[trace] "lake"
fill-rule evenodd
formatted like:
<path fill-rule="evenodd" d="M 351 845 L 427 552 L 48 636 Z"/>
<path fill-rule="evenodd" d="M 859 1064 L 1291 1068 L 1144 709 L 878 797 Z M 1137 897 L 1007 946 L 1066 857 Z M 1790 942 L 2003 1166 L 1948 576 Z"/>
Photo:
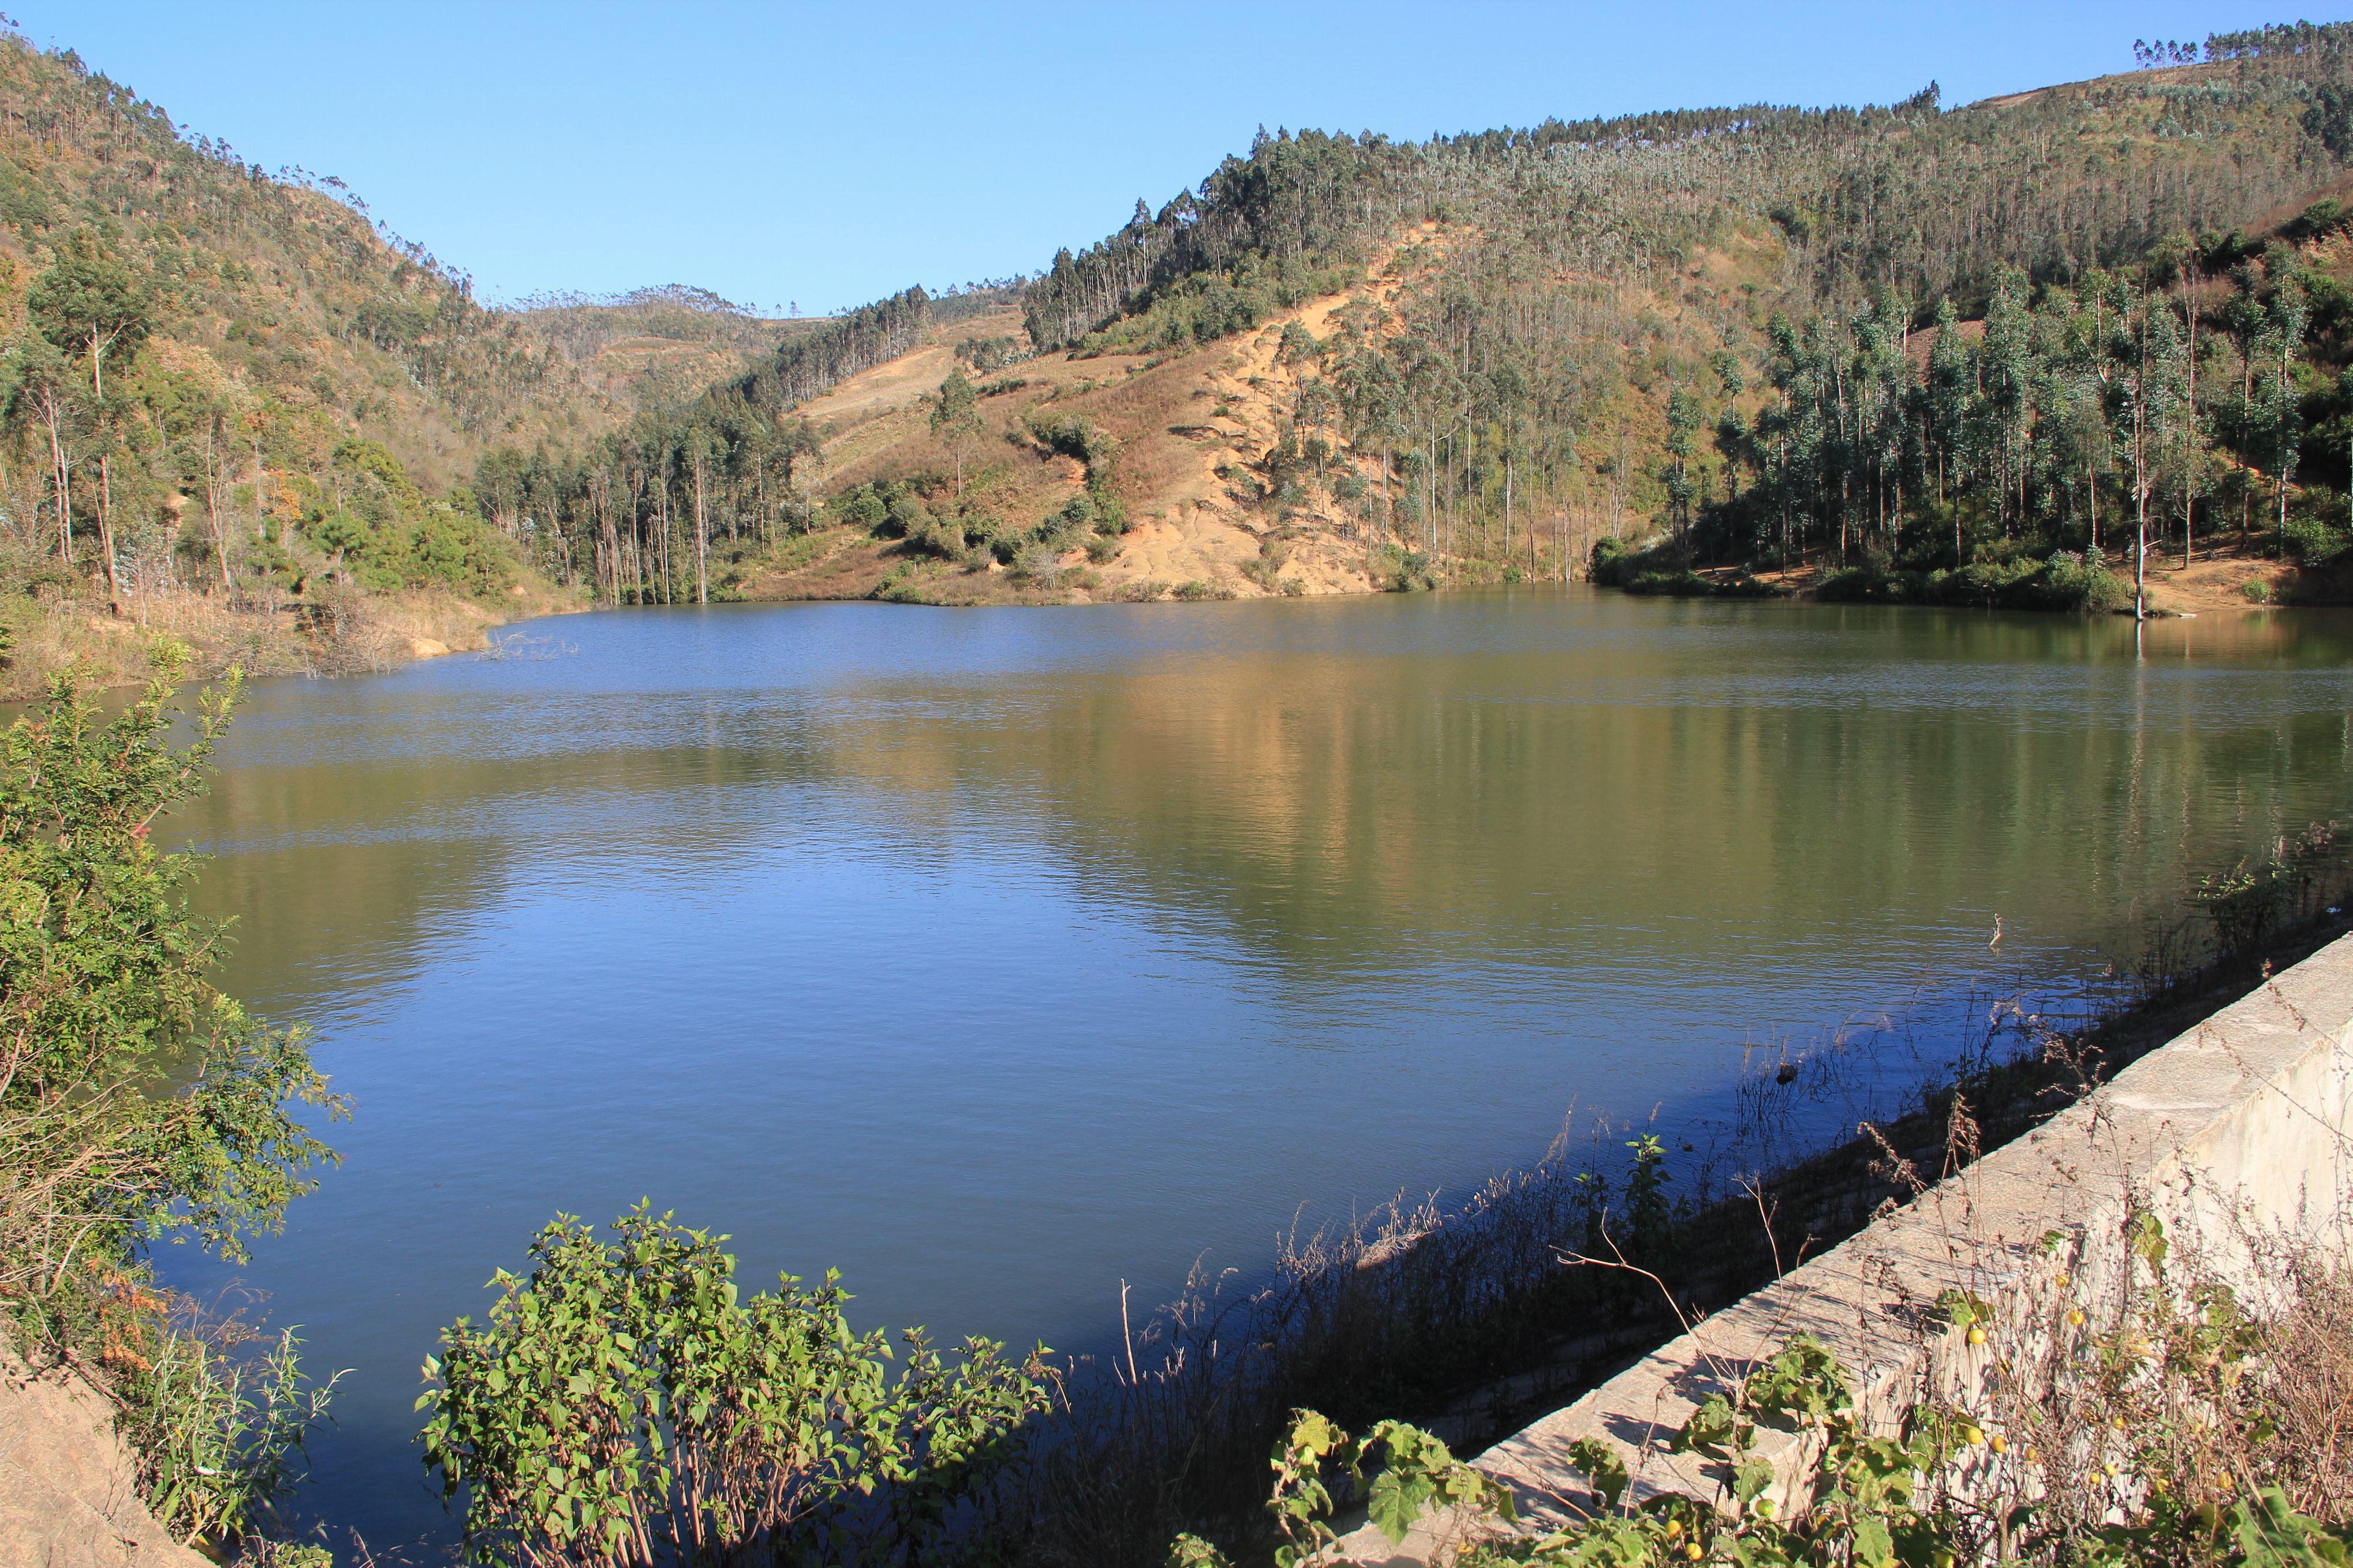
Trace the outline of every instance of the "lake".
<path fill-rule="evenodd" d="M 841 1268 L 859 1319 L 1087 1349 L 1115 1329 L 1122 1280 L 1140 1303 L 1167 1298 L 1196 1259 L 1258 1270 L 1293 1216 L 1363 1212 L 1399 1192 L 1453 1191 L 1540 1154 L 1568 1110 L 1686 1124 L 1718 1114 L 1745 1065 L 1881 1018 L 1931 1057 L 1969 1034 L 1982 997 L 2019 985 L 2074 994 L 2201 875 L 2353 805 L 2353 616 L 2313 611 L 2151 623 L 1901 609 L 1640 600 L 1579 590 L 957 612 L 860 604 L 607 612 L 512 628 L 502 657 L 451 657 L 380 678 L 257 684 L 221 753 L 217 786 L 171 831 L 210 855 L 197 902 L 238 922 L 227 985 L 265 1015 L 314 1025 L 317 1058 L 356 1111 L 329 1134 L 346 1158 L 242 1270 L 167 1251 L 166 1279 L 209 1295 L 243 1282 L 276 1322 L 301 1324 L 313 1370 L 350 1367 L 307 1503 L 381 1547 L 449 1530 L 412 1445 L 420 1360 L 557 1211 L 606 1220 L 642 1196 L 732 1237 L 749 1281 Z"/>

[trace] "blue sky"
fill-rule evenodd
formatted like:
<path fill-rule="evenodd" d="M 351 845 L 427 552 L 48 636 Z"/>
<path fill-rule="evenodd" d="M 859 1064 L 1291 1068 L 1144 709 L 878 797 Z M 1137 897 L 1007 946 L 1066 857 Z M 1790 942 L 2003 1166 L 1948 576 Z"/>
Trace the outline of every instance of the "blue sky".
<path fill-rule="evenodd" d="M 1948 103 L 2131 68 L 2136 37 L 2190 37 L 2272 20 L 2353 18 L 2353 3 L 2269 11 L 2242 5 L 1981 0 L 1972 4 L 1433 4 L 1078 5 L 756 5 L 691 0 L 663 5 L 190 3 L 185 0 L 25 0 L 11 12 L 34 43 L 75 47 L 88 62 L 270 170 L 291 163 L 344 179 L 391 227 L 471 273 L 487 299 L 686 281 L 758 307 L 825 311 L 919 282 L 934 287 L 1030 269 L 1117 226 L 1141 195 L 1156 206 L 1248 142 L 1257 125 L 1376 131 L 1401 137 L 1655 108 L 1761 100 L 1813 104 L 1891 100 L 1937 79 Z"/>

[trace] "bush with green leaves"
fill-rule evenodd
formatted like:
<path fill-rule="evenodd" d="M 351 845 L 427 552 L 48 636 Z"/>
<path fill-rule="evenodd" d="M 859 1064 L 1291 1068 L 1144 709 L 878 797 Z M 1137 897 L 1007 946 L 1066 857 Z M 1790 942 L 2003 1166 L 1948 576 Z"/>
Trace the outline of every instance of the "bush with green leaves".
<path fill-rule="evenodd" d="M 1816 589 L 1816 596 L 1826 602 L 1938 605 L 1963 607 L 2102 613 L 2131 605 L 2131 582 L 2107 570 L 2095 552 L 2057 552 L 2040 563 L 2025 557 L 1976 560 L 1957 569 L 1901 570 L 1882 563 L 1845 567 L 1828 573 Z"/>
<path fill-rule="evenodd" d="M 1047 450 L 1073 459 L 1091 468 L 1108 460 L 1116 445 L 1112 437 L 1089 416 L 1050 411 L 1041 406 L 1027 412 L 1023 420 L 1033 437 Z"/>
<path fill-rule="evenodd" d="M 2328 565 L 2353 547 L 2353 538 L 2345 530 L 2333 527 L 2321 520 L 2306 516 L 2294 516 L 2287 521 L 2283 531 L 2285 554 L 2307 568 Z"/>
<path fill-rule="evenodd" d="M 159 816 L 203 790 L 206 765 L 238 692 L 236 675 L 187 712 L 175 700 L 185 648 L 162 643 L 145 690 L 111 719 L 61 675 L 43 705 L 0 734 L 0 1296 L 34 1339 L 63 1341 L 74 1309 L 67 1286 L 79 1269 L 130 1268 L 153 1239 L 187 1237 L 238 1259 L 247 1236 L 278 1226 L 285 1204 L 311 1186 L 304 1172 L 332 1154 L 291 1112 L 293 1103 L 333 1106 L 300 1032 L 273 1029 L 249 1017 L 212 983 L 225 932 L 190 912 L 183 892 L 194 858 L 158 850 L 150 835 Z M 184 751 L 170 745 L 171 730 L 185 718 L 195 736 Z"/>
<path fill-rule="evenodd" d="M 985 1495 L 1025 1446 L 1028 1426 L 1052 1397 L 1042 1346 L 1016 1363 L 995 1342 L 967 1338 L 951 1361 L 917 1329 L 901 1334 L 904 1360 L 893 1376 L 889 1334 L 851 1330 L 837 1275 L 813 1289 L 785 1275 L 776 1291 L 743 1298 L 722 1237 L 683 1227 L 642 1204 L 615 1222 L 609 1242 L 573 1217 L 561 1215 L 533 1240 L 528 1277 L 500 1271 L 491 1282 L 501 1292 L 482 1326 L 462 1319 L 441 1333 L 439 1356 L 427 1362 L 425 1456 L 450 1500 L 463 1494 L 468 1550 L 478 1562 L 613 1565 L 755 1557 L 879 1564 L 928 1560 L 952 1535 L 958 1503 Z"/>
<path fill-rule="evenodd" d="M 111 718 L 60 675 L 44 703 L 0 734 L 0 1306 L 27 1355 L 61 1357 L 99 1371 L 120 1403 L 153 1507 L 183 1536 L 218 1540 L 248 1528 L 291 1477 L 303 1427 L 323 1402 L 323 1390 L 305 1391 L 288 1339 L 258 1365 L 223 1352 L 224 1333 L 187 1321 L 185 1304 L 153 1288 L 148 1251 L 157 1240 L 192 1240 L 227 1258 L 243 1259 L 248 1237 L 278 1227 L 286 1204 L 311 1187 L 308 1171 L 333 1156 L 293 1112 L 297 1103 L 341 1110 L 311 1061 L 303 1036 L 251 1019 L 212 980 L 225 932 L 191 914 L 183 893 L 195 860 L 157 849 L 151 834 L 159 817 L 204 789 L 207 762 L 238 691 L 235 675 L 187 711 L 176 698 L 186 649 L 159 641 L 148 687 Z M 195 738 L 175 750 L 171 732 L 185 721 Z"/>
<path fill-rule="evenodd" d="M 1383 544 L 1369 553 L 1366 568 L 1386 592 L 1405 593 L 1430 591 L 1438 585 L 1438 574 L 1435 565 L 1428 554 L 1392 544 Z"/>
<path fill-rule="evenodd" d="M 331 468 L 332 491 L 306 479 L 301 489 L 307 496 L 301 531 L 312 546 L 336 560 L 357 585 L 378 593 L 438 584 L 480 596 L 501 593 L 515 582 L 518 568 L 507 542 L 480 514 L 468 491 L 445 500 L 430 498 L 411 479 L 396 458 L 376 442 L 353 437 L 337 443 Z"/>

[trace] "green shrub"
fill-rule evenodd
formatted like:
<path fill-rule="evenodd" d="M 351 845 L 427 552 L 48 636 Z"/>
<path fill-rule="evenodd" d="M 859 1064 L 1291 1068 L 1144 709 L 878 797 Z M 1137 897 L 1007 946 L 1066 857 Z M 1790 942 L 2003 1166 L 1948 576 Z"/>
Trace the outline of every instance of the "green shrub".
<path fill-rule="evenodd" d="M 1436 588 L 1437 577 L 1428 556 L 1422 552 L 1406 550 L 1393 544 L 1385 544 L 1373 552 L 1367 564 L 1368 571 L 1383 591 L 1396 593 L 1426 592 Z"/>
<path fill-rule="evenodd" d="M 2353 544 L 2353 536 L 2317 519 L 2299 516 L 2289 519 L 2284 530 L 2285 554 L 2305 566 L 2317 567 L 2328 564 Z"/>
<path fill-rule="evenodd" d="M 1622 586 L 1625 576 L 1640 557 L 1649 552 L 1646 548 L 1639 548 L 1621 538 L 1611 536 L 1597 540 L 1588 553 L 1588 579 L 1598 586 Z"/>
<path fill-rule="evenodd" d="M 1078 460 L 1091 469 L 1109 458 L 1116 446 L 1109 435 L 1085 416 L 1053 413 L 1041 408 L 1030 411 L 1025 421 L 1032 436 L 1048 450 Z"/>
<path fill-rule="evenodd" d="M 274 1520 L 277 1505 L 302 1476 L 306 1433 L 323 1417 L 341 1372 L 314 1386 L 301 1369 L 295 1335 L 285 1331 L 259 1356 L 243 1353 L 242 1335 L 231 1325 L 183 1322 L 140 1335 L 136 1357 L 115 1356 L 115 1386 L 125 1401 L 121 1428 L 140 1460 L 142 1489 L 150 1513 L 179 1541 L 235 1542 Z"/>
<path fill-rule="evenodd" d="M 2130 584 L 2109 571 L 2098 557 L 2061 551 L 2041 563 L 2021 557 L 2006 560 L 1979 560 L 1956 570 L 1905 571 L 1869 563 L 1828 573 L 1813 593 L 1822 602 L 1936 605 L 1968 607 L 2099 613 L 2121 607 L 2133 600 Z"/>
<path fill-rule="evenodd" d="M 1261 542 L 1259 555 L 1242 563 L 1240 568 L 1242 574 L 1267 592 L 1276 592 L 1280 574 L 1288 563 L 1290 553 L 1288 542 L 1279 537 L 1270 536 Z"/>
<path fill-rule="evenodd" d="M 1782 597 L 1787 591 L 1762 582 L 1744 573 L 1726 578 L 1711 578 L 1684 568 L 1635 571 L 1622 574 L 1618 585 L 1629 595 L 1662 596 L 1736 598 Z"/>
<path fill-rule="evenodd" d="M 157 818 L 198 794 L 239 688 L 235 676 L 187 710 L 176 698 L 187 650 L 159 640 L 149 686 L 111 719 L 60 675 L 44 702 L 0 735 L 0 1032 L 13 1046 L 0 1094 L 0 1301 L 26 1352 L 69 1355 L 106 1373 L 153 1510 L 178 1535 L 221 1542 L 252 1527 L 294 1475 L 301 1432 L 326 1397 L 301 1382 L 290 1337 L 257 1363 L 239 1356 L 230 1336 L 191 1321 L 186 1304 L 153 1289 L 147 1253 L 159 1237 L 189 1237 L 230 1260 L 243 1260 L 248 1237 L 278 1228 L 287 1202 L 311 1189 L 308 1170 L 334 1157 L 290 1112 L 298 1100 L 340 1112 L 300 1035 L 253 1021 L 212 982 L 224 933 L 190 913 L 184 894 L 194 859 L 156 850 L 149 833 Z M 185 750 L 170 744 L 180 725 L 194 732 Z"/>
<path fill-rule="evenodd" d="M 852 527 L 871 533 L 883 532 L 889 520 L 889 507 L 871 484 L 859 486 L 837 494 L 828 501 L 825 510 L 827 521 L 833 525 Z"/>
<path fill-rule="evenodd" d="M 955 344 L 955 356 L 976 373 L 985 374 L 1002 369 L 1029 357 L 1017 339 L 1010 336 L 995 336 L 987 338 L 967 338 Z"/>
<path fill-rule="evenodd" d="M 955 1506 L 984 1489 L 1022 1449 L 1025 1425 L 1050 1405 L 1043 1346 L 1017 1364 L 995 1342 L 967 1338 L 951 1362 L 918 1329 L 901 1334 L 902 1363 L 893 1377 L 889 1334 L 851 1331 L 837 1275 L 812 1289 L 784 1275 L 776 1291 L 743 1297 L 723 1237 L 681 1226 L 642 1204 L 613 1223 L 611 1242 L 561 1215 L 533 1240 L 528 1278 L 500 1271 L 491 1281 L 501 1293 L 481 1328 L 462 1318 L 441 1333 L 439 1357 L 427 1361 L 425 1455 L 448 1498 L 465 1494 L 465 1538 L 474 1561 L 607 1563 L 752 1559 L 889 1562 L 930 1552 L 948 1531 Z"/>

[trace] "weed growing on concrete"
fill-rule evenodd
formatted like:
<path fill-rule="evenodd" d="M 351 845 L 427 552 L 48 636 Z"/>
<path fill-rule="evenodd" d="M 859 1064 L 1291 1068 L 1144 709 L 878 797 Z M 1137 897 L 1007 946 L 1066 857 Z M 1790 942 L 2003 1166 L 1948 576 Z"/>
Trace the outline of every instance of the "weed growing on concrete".
<path fill-rule="evenodd" d="M 1356 1443 L 1314 1411 L 1300 1411 L 1271 1460 L 1277 1481 L 1268 1507 L 1286 1541 L 1277 1564 L 1342 1563 L 1329 1520 L 1342 1501 L 1363 1498 L 1368 1521 L 1395 1546 L 1430 1513 L 1451 1513 L 1470 1537 L 1451 1558 L 1454 1568 L 1949 1568 L 1962 1561 L 2101 1568 L 2340 1565 L 2353 1553 L 2353 1498 L 2341 1459 L 2353 1423 L 2344 1371 L 2353 1363 L 2350 1276 L 2340 1267 L 2317 1279 L 2321 1294 L 2267 1321 L 2245 1316 L 2212 1280 L 2193 1288 L 2194 1311 L 2176 1312 L 2159 1289 L 2110 1332 L 2092 1331 L 2073 1307 L 2073 1332 L 2052 1338 L 2075 1370 L 2046 1392 L 2042 1425 L 2013 1425 L 1938 1396 L 1921 1399 L 1893 1432 L 1875 1432 L 1860 1414 L 1848 1373 L 1819 1342 L 1803 1333 L 1705 1401 L 1662 1447 L 1698 1460 L 1715 1489 L 1638 1489 L 1624 1458 L 1607 1444 L 1582 1439 L 1565 1457 L 1591 1491 L 1566 1503 L 1571 1521 L 1538 1535 L 1512 1532 L 1517 1511 L 1511 1488 L 1455 1458 L 1430 1434 L 1392 1420 Z M 1797 1434 L 1814 1457 L 1790 1484 L 1757 1447 L 1762 1426 Z M 2319 1409 L 2302 1402 L 2312 1377 L 2286 1359 L 2318 1332 L 2334 1377 Z M 1171 1568 L 1224 1568 L 1227 1559 L 1208 1542 L 1187 1535 L 1171 1545 Z M 1966 1300 L 1947 1303 L 1947 1325 L 1987 1344 L 1977 1307 Z M 2162 1259 L 2162 1229 L 2136 1215 L 2135 1256 Z"/>

